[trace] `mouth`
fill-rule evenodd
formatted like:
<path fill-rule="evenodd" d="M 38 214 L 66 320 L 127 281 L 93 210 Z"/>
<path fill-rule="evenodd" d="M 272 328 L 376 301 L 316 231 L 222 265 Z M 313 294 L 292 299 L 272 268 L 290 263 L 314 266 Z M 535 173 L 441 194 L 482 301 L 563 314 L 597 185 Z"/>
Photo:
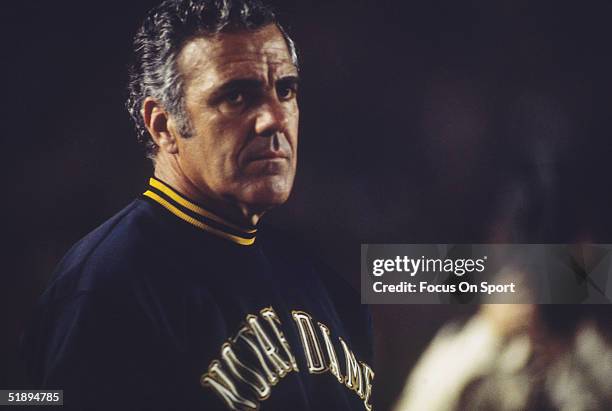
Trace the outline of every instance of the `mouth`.
<path fill-rule="evenodd" d="M 289 163 L 291 158 L 284 151 L 268 151 L 261 153 L 255 153 L 252 155 L 245 158 L 245 162 L 243 164 L 246 173 L 253 174 L 261 177 L 266 176 L 274 176 L 285 175 L 288 171 L 290 167 Z"/>
<path fill-rule="evenodd" d="M 247 163 L 267 161 L 286 161 L 290 158 L 289 157 L 283 153 L 261 153 L 263 154 L 254 155 L 248 158 L 247 159 Z"/>

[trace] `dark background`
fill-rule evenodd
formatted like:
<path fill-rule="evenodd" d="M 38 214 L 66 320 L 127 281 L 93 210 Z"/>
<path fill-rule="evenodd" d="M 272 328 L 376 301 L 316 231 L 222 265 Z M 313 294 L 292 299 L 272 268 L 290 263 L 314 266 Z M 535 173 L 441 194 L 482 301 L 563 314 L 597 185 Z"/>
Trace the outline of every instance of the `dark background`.
<path fill-rule="evenodd" d="M 468 242 L 612 242 L 611 191 L 608 186 L 611 150 L 612 4 L 608 1 L 575 2 L 506 0 L 348 1 L 277 1 L 301 51 L 302 78 L 301 95 L 300 163 L 294 192 L 288 204 L 266 217 L 267 222 L 286 227 L 306 239 L 319 254 L 357 287 L 359 279 L 359 244 L 368 242 L 443 243 Z M 3 235 L 5 241 L 0 288 L 0 323 L 3 328 L 0 349 L 0 388 L 17 388 L 24 382 L 17 356 L 18 338 L 52 270 L 69 246 L 140 194 L 151 171 L 140 150 L 123 104 L 132 36 L 146 9 L 157 1 L 103 2 L 31 2 L 4 4 L 2 12 L 2 63 L 5 74 L 2 117 Z M 377 353 L 374 407 L 384 410 L 390 406 L 420 351 L 442 323 L 469 314 L 474 308 L 457 306 L 374 306 Z"/>

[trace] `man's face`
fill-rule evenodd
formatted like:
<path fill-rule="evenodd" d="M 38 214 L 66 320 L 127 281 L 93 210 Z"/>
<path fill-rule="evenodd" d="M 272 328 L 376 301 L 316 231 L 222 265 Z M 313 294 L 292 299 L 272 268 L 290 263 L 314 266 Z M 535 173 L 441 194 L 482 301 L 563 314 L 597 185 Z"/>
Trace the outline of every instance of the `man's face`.
<path fill-rule="evenodd" d="M 283 36 L 275 25 L 268 25 L 256 31 L 242 31 L 220 34 L 213 38 L 197 37 L 186 43 L 178 57 L 178 69 L 183 76 L 185 108 L 192 127 L 192 137 L 178 139 L 178 159 L 183 175 L 206 197 L 231 203 L 257 211 L 262 211 L 286 201 L 291 191 L 296 169 L 299 113 L 297 98 L 297 69 L 294 65 Z"/>

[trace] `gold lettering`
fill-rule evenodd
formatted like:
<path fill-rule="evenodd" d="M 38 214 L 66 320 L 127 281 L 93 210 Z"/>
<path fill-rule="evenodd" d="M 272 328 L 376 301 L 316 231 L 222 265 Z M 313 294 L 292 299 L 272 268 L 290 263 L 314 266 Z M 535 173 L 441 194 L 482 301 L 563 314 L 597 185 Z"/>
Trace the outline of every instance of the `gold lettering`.
<path fill-rule="evenodd" d="M 318 323 L 320 329 L 323 336 L 323 339 L 326 347 L 329 360 L 329 370 L 337 379 L 341 383 L 343 382 L 343 378 L 340 372 L 339 362 L 338 361 L 337 356 L 330 337 L 330 332 L 328 328 L 322 323 Z"/>
<path fill-rule="evenodd" d="M 273 330 L 276 337 L 282 346 L 289 361 L 293 370 L 297 372 L 299 370 L 296 359 L 292 352 L 289 344 L 283 332 L 279 329 L 279 325 L 281 324 L 280 320 L 275 312 L 272 307 L 269 307 L 261 310 L 261 315 L 268 323 Z"/>
<path fill-rule="evenodd" d="M 233 349 L 229 343 L 225 343 L 222 347 L 221 352 L 222 357 L 231 372 L 239 379 L 251 387 L 255 392 L 261 401 L 262 400 L 268 398 L 271 392 L 271 389 L 264 376 L 263 376 L 256 371 L 248 367 L 238 359 Z"/>
<path fill-rule="evenodd" d="M 362 381 L 362 374 L 361 369 L 354 355 L 342 338 L 339 338 L 344 351 L 346 362 L 346 370 L 345 385 L 349 388 L 353 390 L 358 394 L 360 398 L 364 398 L 363 386 Z"/>
<path fill-rule="evenodd" d="M 285 362 L 280 356 L 278 352 L 278 348 L 272 343 L 268 335 L 264 331 L 259 322 L 257 317 L 253 315 L 247 316 L 247 321 L 260 346 L 263 348 L 264 353 L 275 369 L 277 373 L 282 379 L 292 368 L 289 362 Z"/>
<path fill-rule="evenodd" d="M 244 342 L 254 354 L 259 362 L 267 378 L 271 385 L 275 385 L 279 380 L 276 374 L 271 370 L 266 362 L 264 357 L 256 343 L 256 342 L 246 335 L 252 335 L 252 332 L 250 328 L 246 326 L 242 327 L 234 340 L 236 343 L 239 339 Z"/>
<path fill-rule="evenodd" d="M 307 313 L 300 311 L 292 311 L 293 318 L 297 325 L 303 346 L 307 362 L 308 371 L 311 373 L 320 373 L 325 372 L 327 368 L 324 361 L 321 347 L 312 322 L 312 317 Z"/>
<path fill-rule="evenodd" d="M 369 402 L 371 396 L 372 388 L 372 381 L 374 377 L 374 373 L 372 369 L 365 363 L 361 362 L 365 384 L 364 404 L 367 411 L 372 411 L 372 406 Z"/>
<path fill-rule="evenodd" d="M 207 373 L 203 374 L 200 380 L 202 387 L 210 387 L 216 394 L 220 396 L 230 410 L 235 411 L 257 410 L 259 408 L 258 403 L 246 398 L 239 394 L 234 384 L 222 368 L 221 364 L 215 359 L 209 366 Z"/>

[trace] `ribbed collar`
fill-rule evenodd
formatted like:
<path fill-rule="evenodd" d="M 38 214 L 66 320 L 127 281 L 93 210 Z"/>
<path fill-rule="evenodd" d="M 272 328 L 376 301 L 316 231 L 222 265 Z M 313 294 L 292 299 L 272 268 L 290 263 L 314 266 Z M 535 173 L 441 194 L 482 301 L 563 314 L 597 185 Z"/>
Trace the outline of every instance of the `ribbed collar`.
<path fill-rule="evenodd" d="M 175 216 L 192 225 L 200 229 L 208 232 L 214 235 L 233 242 L 237 244 L 247 246 L 252 245 L 255 241 L 257 229 L 254 226 L 244 227 L 234 224 L 205 208 L 189 200 L 165 183 L 153 177 L 149 181 L 149 186 L 143 195 L 159 204 Z"/>

